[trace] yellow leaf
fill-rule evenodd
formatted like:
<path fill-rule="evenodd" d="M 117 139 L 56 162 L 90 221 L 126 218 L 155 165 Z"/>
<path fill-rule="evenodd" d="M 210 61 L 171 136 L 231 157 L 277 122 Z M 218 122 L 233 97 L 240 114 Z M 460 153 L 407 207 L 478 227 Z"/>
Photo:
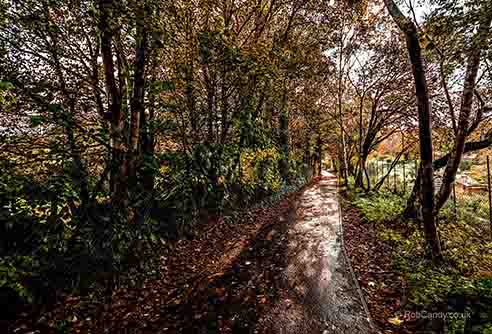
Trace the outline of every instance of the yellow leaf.
<path fill-rule="evenodd" d="M 403 322 L 397 317 L 392 318 L 388 319 L 388 322 L 397 326 L 398 326 Z"/>

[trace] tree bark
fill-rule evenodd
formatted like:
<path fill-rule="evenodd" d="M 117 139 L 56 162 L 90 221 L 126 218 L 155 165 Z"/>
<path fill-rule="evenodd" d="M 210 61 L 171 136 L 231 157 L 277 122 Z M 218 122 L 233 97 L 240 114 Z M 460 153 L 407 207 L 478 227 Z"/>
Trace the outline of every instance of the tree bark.
<path fill-rule="evenodd" d="M 486 41 L 486 37 L 490 27 L 491 19 L 490 15 L 486 14 L 480 25 L 479 30 L 475 36 L 472 47 L 469 54 L 466 71 L 460 111 L 457 132 L 453 149 L 446 166 L 441 187 L 437 196 L 433 214 L 437 216 L 439 211 L 447 200 L 451 192 L 453 183 L 455 179 L 457 171 L 463 155 L 466 139 L 469 133 L 469 121 L 472 108 L 474 92 L 480 61 L 482 46 Z"/>
<path fill-rule="evenodd" d="M 289 135 L 289 116 L 288 107 L 287 84 L 287 79 L 285 79 L 282 98 L 280 114 L 279 125 L 279 135 L 281 150 L 280 173 L 284 182 L 288 184 L 289 182 L 289 141 L 288 143 Z"/>
<path fill-rule="evenodd" d="M 112 46 L 113 34 L 110 20 L 113 7 L 113 0 L 98 0 L 100 14 L 99 26 L 101 42 L 101 49 L 103 61 L 106 83 L 110 97 L 110 111 L 112 116 L 111 127 L 112 150 L 111 173 L 111 178 L 114 184 L 111 195 L 112 209 L 112 221 L 120 221 L 126 219 L 126 212 L 128 204 L 127 174 L 127 149 L 125 141 L 124 128 L 124 119 L 121 106 L 121 97 L 115 77 L 115 71 Z"/>
<path fill-rule="evenodd" d="M 363 138 L 362 140 L 363 132 L 363 109 L 365 94 L 365 92 L 360 95 L 359 112 L 359 150 L 358 169 L 356 174 L 355 185 L 356 188 L 363 188 L 363 176 L 367 155 L 364 159 L 363 154 Z"/>
<path fill-rule="evenodd" d="M 438 261 L 442 260 L 441 247 L 436 224 L 433 213 L 434 199 L 433 167 L 432 160 L 433 156 L 432 147 L 431 120 L 431 110 L 426 78 L 418 36 L 417 29 L 414 23 L 403 15 L 393 0 L 384 0 L 385 5 L 401 31 L 405 34 L 407 47 L 412 67 L 416 95 L 419 124 L 420 152 L 422 175 L 422 193 L 421 191 L 422 214 L 424 226 L 424 231 L 429 252 L 428 252 L 434 260 Z"/>
<path fill-rule="evenodd" d="M 131 104 L 130 144 L 129 169 L 129 182 L 132 192 L 138 191 L 137 169 L 141 166 L 141 144 L 144 137 L 141 135 L 142 125 L 142 121 L 145 116 L 145 107 L 144 102 L 146 49 L 147 41 L 147 33 L 145 25 L 145 1 L 136 3 L 136 45 L 135 50 L 134 73 L 133 92 Z M 130 221 L 131 223 L 138 218 L 135 212 L 137 208 L 133 208 Z M 133 198 L 135 201 L 139 194 L 134 194 Z"/>

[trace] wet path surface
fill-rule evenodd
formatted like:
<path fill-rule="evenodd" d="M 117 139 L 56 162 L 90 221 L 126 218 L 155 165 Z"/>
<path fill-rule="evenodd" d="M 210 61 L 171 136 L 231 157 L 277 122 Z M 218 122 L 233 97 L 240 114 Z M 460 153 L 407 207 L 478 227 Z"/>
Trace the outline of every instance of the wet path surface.
<path fill-rule="evenodd" d="M 335 176 L 328 172 L 323 172 L 321 180 L 305 190 L 298 203 L 296 212 L 290 216 L 287 233 L 288 241 L 288 262 L 283 274 L 283 278 L 289 287 L 287 295 L 280 298 L 267 314 L 261 321 L 273 333 L 371 333 L 370 325 L 344 257 L 342 249 L 340 212 L 337 196 L 337 181 Z"/>

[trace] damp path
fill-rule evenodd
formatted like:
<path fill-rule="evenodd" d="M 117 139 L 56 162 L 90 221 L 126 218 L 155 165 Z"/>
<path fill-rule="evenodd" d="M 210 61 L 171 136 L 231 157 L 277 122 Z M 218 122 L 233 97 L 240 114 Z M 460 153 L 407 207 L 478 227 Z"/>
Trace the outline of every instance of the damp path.
<path fill-rule="evenodd" d="M 323 171 L 319 181 L 306 188 L 300 197 L 295 212 L 287 219 L 288 229 L 287 264 L 282 276 L 288 291 L 262 316 L 258 324 L 270 333 L 321 333 L 325 334 L 334 333 L 361 334 L 373 333 L 364 305 L 355 282 L 351 275 L 350 266 L 347 262 L 342 249 L 342 229 L 336 176 L 328 171 Z"/>

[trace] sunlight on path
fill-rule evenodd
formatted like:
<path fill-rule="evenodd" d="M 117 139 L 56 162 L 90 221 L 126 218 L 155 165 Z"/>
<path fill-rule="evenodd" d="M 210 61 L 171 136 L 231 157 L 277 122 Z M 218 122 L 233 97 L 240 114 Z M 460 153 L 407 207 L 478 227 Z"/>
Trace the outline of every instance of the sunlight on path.
<path fill-rule="evenodd" d="M 371 333 L 368 321 L 341 251 L 341 226 L 340 213 L 337 195 L 337 179 L 331 172 L 323 171 L 321 179 L 305 190 L 300 198 L 296 214 L 290 223 L 288 231 L 288 264 L 284 277 L 289 288 L 288 296 L 279 300 L 268 317 L 273 333 Z"/>

